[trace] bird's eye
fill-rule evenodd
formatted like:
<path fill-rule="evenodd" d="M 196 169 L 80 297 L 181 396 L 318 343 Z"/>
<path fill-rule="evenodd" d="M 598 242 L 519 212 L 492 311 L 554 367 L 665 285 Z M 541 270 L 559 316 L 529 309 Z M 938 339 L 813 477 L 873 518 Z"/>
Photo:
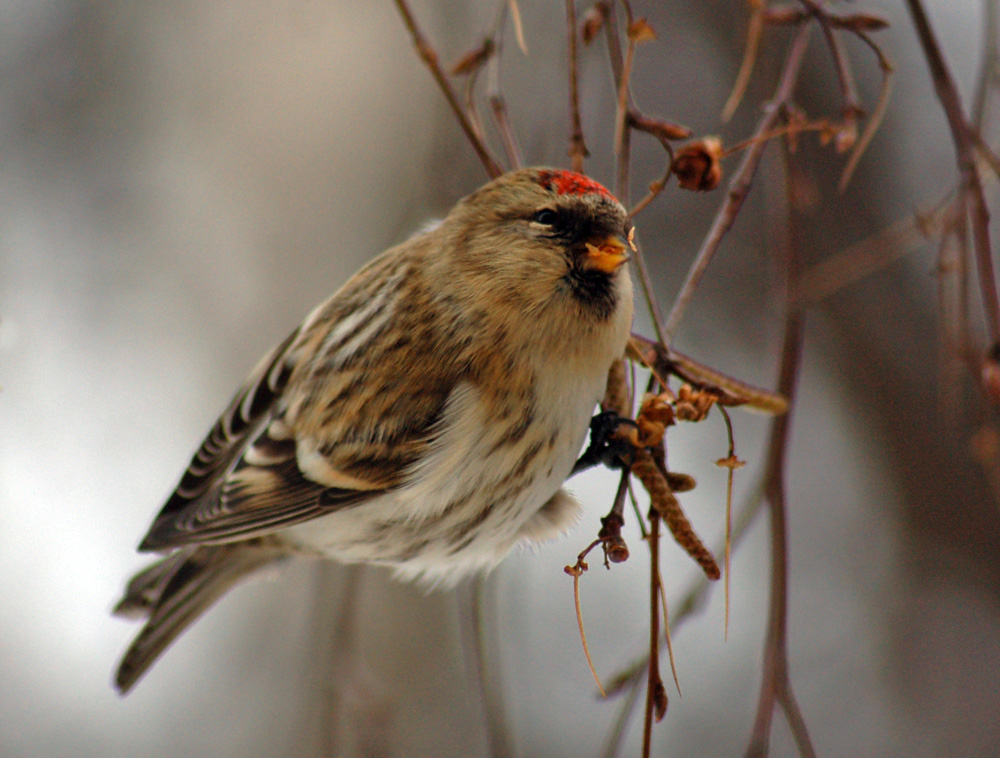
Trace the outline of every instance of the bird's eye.
<path fill-rule="evenodd" d="M 554 226 L 557 220 L 557 214 L 552 209 L 542 209 L 535 213 L 532 220 L 537 223 L 548 226 Z"/>

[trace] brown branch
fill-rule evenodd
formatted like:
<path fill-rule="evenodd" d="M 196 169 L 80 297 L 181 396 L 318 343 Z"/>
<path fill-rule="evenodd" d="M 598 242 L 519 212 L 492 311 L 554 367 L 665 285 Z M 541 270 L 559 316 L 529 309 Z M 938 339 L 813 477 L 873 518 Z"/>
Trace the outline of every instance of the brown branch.
<path fill-rule="evenodd" d="M 788 561 L 785 480 L 785 464 L 792 417 L 790 413 L 775 418 L 772 424 L 765 469 L 764 492 L 769 505 L 771 542 L 771 570 L 768 626 L 764 650 L 763 673 L 756 717 L 746 753 L 747 758 L 766 757 L 775 706 L 780 706 L 785 713 L 801 755 L 809 758 L 815 754 L 792 690 L 787 662 Z M 804 312 L 796 308 L 788 300 L 786 304 L 785 329 L 777 389 L 792 402 L 794 398 L 801 362 L 804 327 Z M 786 144 L 786 188 L 789 211 L 787 255 L 787 276 L 786 293 L 790 293 L 799 273 L 800 264 L 798 216 L 790 172 L 787 164 L 790 154 Z"/>
<path fill-rule="evenodd" d="M 929 67 L 936 94 L 945 112 L 956 151 L 956 158 L 963 188 L 970 197 L 973 247 L 976 259 L 981 293 L 991 345 L 1000 344 L 1000 301 L 998 297 L 989 236 L 989 215 L 976 165 L 970 126 L 965 117 L 957 87 L 950 73 L 920 0 L 905 0 Z"/>
<path fill-rule="evenodd" d="M 575 0 L 565 0 L 568 50 L 568 76 L 570 95 L 570 131 L 568 152 L 573 170 L 582 173 L 584 169 L 584 158 L 590 154 L 585 143 L 581 121 L 578 79 L 577 44 L 577 28 L 575 6 Z"/>
<path fill-rule="evenodd" d="M 508 0 L 501 0 L 494 28 L 493 38 L 494 44 L 494 53 L 488 62 L 487 81 L 487 95 L 496 128 L 500 138 L 508 164 L 513 169 L 520 168 L 523 164 L 520 150 L 507 114 L 506 102 L 501 89 L 499 69 L 503 48 L 503 37 L 508 6 Z"/>
<path fill-rule="evenodd" d="M 726 234 L 732 226 L 749 192 L 756 171 L 766 146 L 766 142 L 757 142 L 748 149 L 737 171 L 730 181 L 726 200 L 717 213 L 709 233 L 690 268 L 684 283 L 674 303 L 664 328 L 664 335 L 668 345 L 675 335 L 688 304 L 693 296 L 704 273 Z M 783 108 L 791 99 L 808 44 L 810 26 L 802 26 L 792 42 L 783 69 L 783 74 L 767 112 L 758 125 L 757 133 L 765 133 L 773 129 L 781 115 Z"/>
<path fill-rule="evenodd" d="M 830 16 L 818 0 L 799 0 L 819 23 L 834 63 L 843 102 L 842 111 L 845 119 L 852 123 L 862 112 L 848 57 L 844 53 L 839 37 L 835 34 Z"/>
<path fill-rule="evenodd" d="M 984 50 L 978 77 L 978 82 L 972 108 L 973 122 L 977 133 L 981 133 L 985 124 L 986 108 L 989 90 L 1000 83 L 1000 48 L 998 44 L 1000 40 L 1000 4 L 995 0 L 985 0 L 984 7 L 986 15 L 986 22 L 984 26 L 983 48 Z"/>
<path fill-rule="evenodd" d="M 853 244 L 805 270 L 796 284 L 796 289 L 791 296 L 792 302 L 800 308 L 818 303 L 843 289 L 888 266 L 897 260 L 921 248 L 926 244 L 928 227 L 934 228 L 939 225 L 944 206 L 917 217 L 908 217 L 896 222 L 871 236 Z"/>
<path fill-rule="evenodd" d="M 601 754 L 602 758 L 615 758 L 618 754 L 627 723 L 637 701 L 639 689 L 648 666 L 648 652 L 613 677 L 607 690 L 608 698 L 628 692 L 628 696 L 621 706 L 614 724 L 610 730 Z M 704 574 L 699 574 L 690 584 L 672 613 L 670 627 L 671 633 L 675 633 L 705 605 L 713 584 Z M 737 546 L 749 530 L 761 508 L 763 502 L 761 486 L 752 487 L 749 498 L 741 505 L 732 534 L 732 545 Z M 716 547 L 716 553 L 724 550 L 724 544 Z M 663 639 L 660 646 L 666 645 Z"/>
<path fill-rule="evenodd" d="M 616 113 L 616 124 L 618 117 L 627 120 L 629 110 L 630 98 L 627 78 L 630 70 L 623 65 L 620 41 L 615 10 L 612 6 L 607 16 L 605 26 L 609 58 L 619 99 L 620 113 Z M 630 186 L 631 127 L 627 122 L 620 131 L 616 133 L 615 150 L 616 162 L 615 195 L 626 208 L 629 204 Z M 658 340 L 663 341 L 663 317 L 642 252 L 641 244 L 635 239 L 635 248 L 632 257 L 633 269 L 637 275 L 646 305 L 651 317 Z M 624 105 L 620 102 L 624 92 L 625 100 Z M 630 46 L 634 47 L 634 42 L 630 41 Z"/>
<path fill-rule="evenodd" d="M 439 57 L 436 51 L 427 41 L 417 24 L 406 0 L 395 0 L 396 5 L 411 36 L 418 54 L 427 66 L 447 101 L 459 124 L 483 165 L 490 178 L 496 178 L 505 172 L 493 157 L 484 143 L 477 135 L 457 98 L 440 65 Z"/>
<path fill-rule="evenodd" d="M 637 353 L 630 355 L 652 370 L 665 385 L 667 375 L 674 375 L 691 384 L 718 394 L 719 403 L 730 405 L 745 405 L 756 410 L 773 415 L 778 415 L 787 411 L 787 400 L 779 393 L 756 387 L 704 365 L 678 351 L 633 333 L 631 337 L 632 347 Z"/>

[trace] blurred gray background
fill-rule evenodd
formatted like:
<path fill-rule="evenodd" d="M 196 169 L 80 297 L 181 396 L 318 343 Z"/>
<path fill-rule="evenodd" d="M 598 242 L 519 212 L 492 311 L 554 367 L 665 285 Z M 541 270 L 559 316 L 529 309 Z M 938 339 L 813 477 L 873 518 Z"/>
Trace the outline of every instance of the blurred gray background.
<path fill-rule="evenodd" d="M 428 593 L 392 582 L 383 571 L 299 563 L 233 591 L 180 640 L 126 700 L 110 687 L 112 668 L 137 627 L 108 615 L 125 579 L 144 562 L 133 550 L 209 425 L 259 358 L 365 261 L 480 184 L 485 177 L 417 58 L 391 3 L 6 0 L 0 8 L 0 754 L 6 756 L 487 755 L 482 712 L 462 648 L 460 604 L 453 593 Z M 821 756 L 1000 755 L 999 511 L 967 449 L 977 418 L 939 415 L 934 254 L 925 249 L 811 310 L 789 470 L 791 562 L 790 662 L 797 696 Z M 570 581 L 561 571 L 592 538 L 611 499 L 615 477 L 593 471 L 570 483 L 586 504 L 584 521 L 563 541 L 511 556 L 489 580 L 491 648 L 499 658 L 513 742 L 522 756 L 596 756 L 618 704 L 598 702 L 577 638 Z M 809 258 L 814 262 L 941 198 L 955 176 L 951 143 L 901 3 L 874 2 L 894 25 L 879 37 L 899 71 L 889 114 L 847 195 L 835 192 L 840 160 L 822 151 L 805 154 L 821 202 L 807 229 Z M 739 756 L 750 732 L 758 686 L 768 575 L 766 522 L 761 518 L 735 553 L 729 640 L 723 641 L 721 589 L 674 639 L 683 699 L 670 686 L 671 710 L 655 731 L 656 755 Z M 676 345 L 702 360 L 753 382 L 773 385 L 781 323 L 771 232 L 780 221 L 781 190 L 764 186 L 772 168 L 747 206 L 685 320 Z M 642 109 L 712 133 L 738 64 L 745 13 L 736 3 L 635 3 L 661 36 L 636 57 L 635 95 Z M 529 162 L 566 165 L 562 4 L 520 1 L 530 56 L 508 43 L 503 78 L 515 127 Z M 647 554 L 630 524 L 633 559 L 607 573 L 594 561 L 581 586 L 591 650 L 605 680 L 643 651 L 647 634 Z M 691 195 L 671 188 L 638 222 L 663 303 L 670 302 L 722 194 Z M 724 427 L 715 419 L 671 431 L 671 463 L 701 482 L 682 502 L 699 532 L 713 545 L 723 533 L 724 475 L 711 462 L 725 454 Z M 589 173 L 610 184 L 612 97 L 603 46 L 581 52 Z M 421 2 L 413 8 L 448 62 L 470 49 L 492 18 L 495 5 Z M 950 61 L 969 99 L 982 41 L 979 3 L 929 2 Z M 737 412 L 738 501 L 750 487 L 761 461 L 766 419 Z M 811 115 L 836 114 L 835 85 L 817 34 L 800 101 Z M 664 575 L 675 601 L 699 570 L 666 541 Z M 772 85 L 761 82 L 723 134 L 730 143 L 748 134 Z M 635 193 L 663 170 L 659 148 L 636 135 Z M 862 46 L 849 45 L 863 93 L 873 103 L 878 72 Z M 786 37 L 768 34 L 761 76 L 775 71 Z M 773 756 L 795 754 L 780 715 L 772 736 Z M 630 725 L 624 755 L 638 754 L 639 719 Z"/>

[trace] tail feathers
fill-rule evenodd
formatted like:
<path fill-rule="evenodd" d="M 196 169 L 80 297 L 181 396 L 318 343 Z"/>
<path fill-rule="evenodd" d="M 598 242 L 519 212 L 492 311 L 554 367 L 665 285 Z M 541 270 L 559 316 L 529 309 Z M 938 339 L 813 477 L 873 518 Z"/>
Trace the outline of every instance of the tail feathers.
<path fill-rule="evenodd" d="M 174 640 L 210 606 L 244 576 L 280 557 L 282 551 L 269 539 L 219 545 L 206 545 L 181 549 L 160 560 L 138 574 L 130 581 L 123 598 L 113 610 L 116 615 L 128 617 L 147 617 L 146 624 L 124 655 L 115 676 L 115 685 L 121 694 L 127 693 Z"/>
<path fill-rule="evenodd" d="M 186 560 L 195 552 L 196 548 L 187 548 L 175 552 L 157 561 L 135 575 L 129 582 L 123 597 L 113 609 L 113 615 L 125 618 L 135 619 L 148 618 L 161 597 L 168 582 Z"/>

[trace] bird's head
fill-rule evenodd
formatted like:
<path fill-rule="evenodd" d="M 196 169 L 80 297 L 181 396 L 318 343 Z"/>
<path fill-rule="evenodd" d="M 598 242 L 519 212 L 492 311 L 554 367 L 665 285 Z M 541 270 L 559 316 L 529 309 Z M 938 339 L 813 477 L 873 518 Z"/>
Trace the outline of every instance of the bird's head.
<path fill-rule="evenodd" d="M 624 207 L 602 185 L 578 173 L 550 168 L 527 168 L 505 174 L 460 201 L 443 225 L 451 235 L 449 247 L 463 281 L 481 298 L 489 298 L 495 310 L 517 313 L 521 317 L 572 319 L 589 323 L 604 322 L 625 310 L 631 317 L 631 288 L 625 263 L 629 258 L 631 225 Z"/>

